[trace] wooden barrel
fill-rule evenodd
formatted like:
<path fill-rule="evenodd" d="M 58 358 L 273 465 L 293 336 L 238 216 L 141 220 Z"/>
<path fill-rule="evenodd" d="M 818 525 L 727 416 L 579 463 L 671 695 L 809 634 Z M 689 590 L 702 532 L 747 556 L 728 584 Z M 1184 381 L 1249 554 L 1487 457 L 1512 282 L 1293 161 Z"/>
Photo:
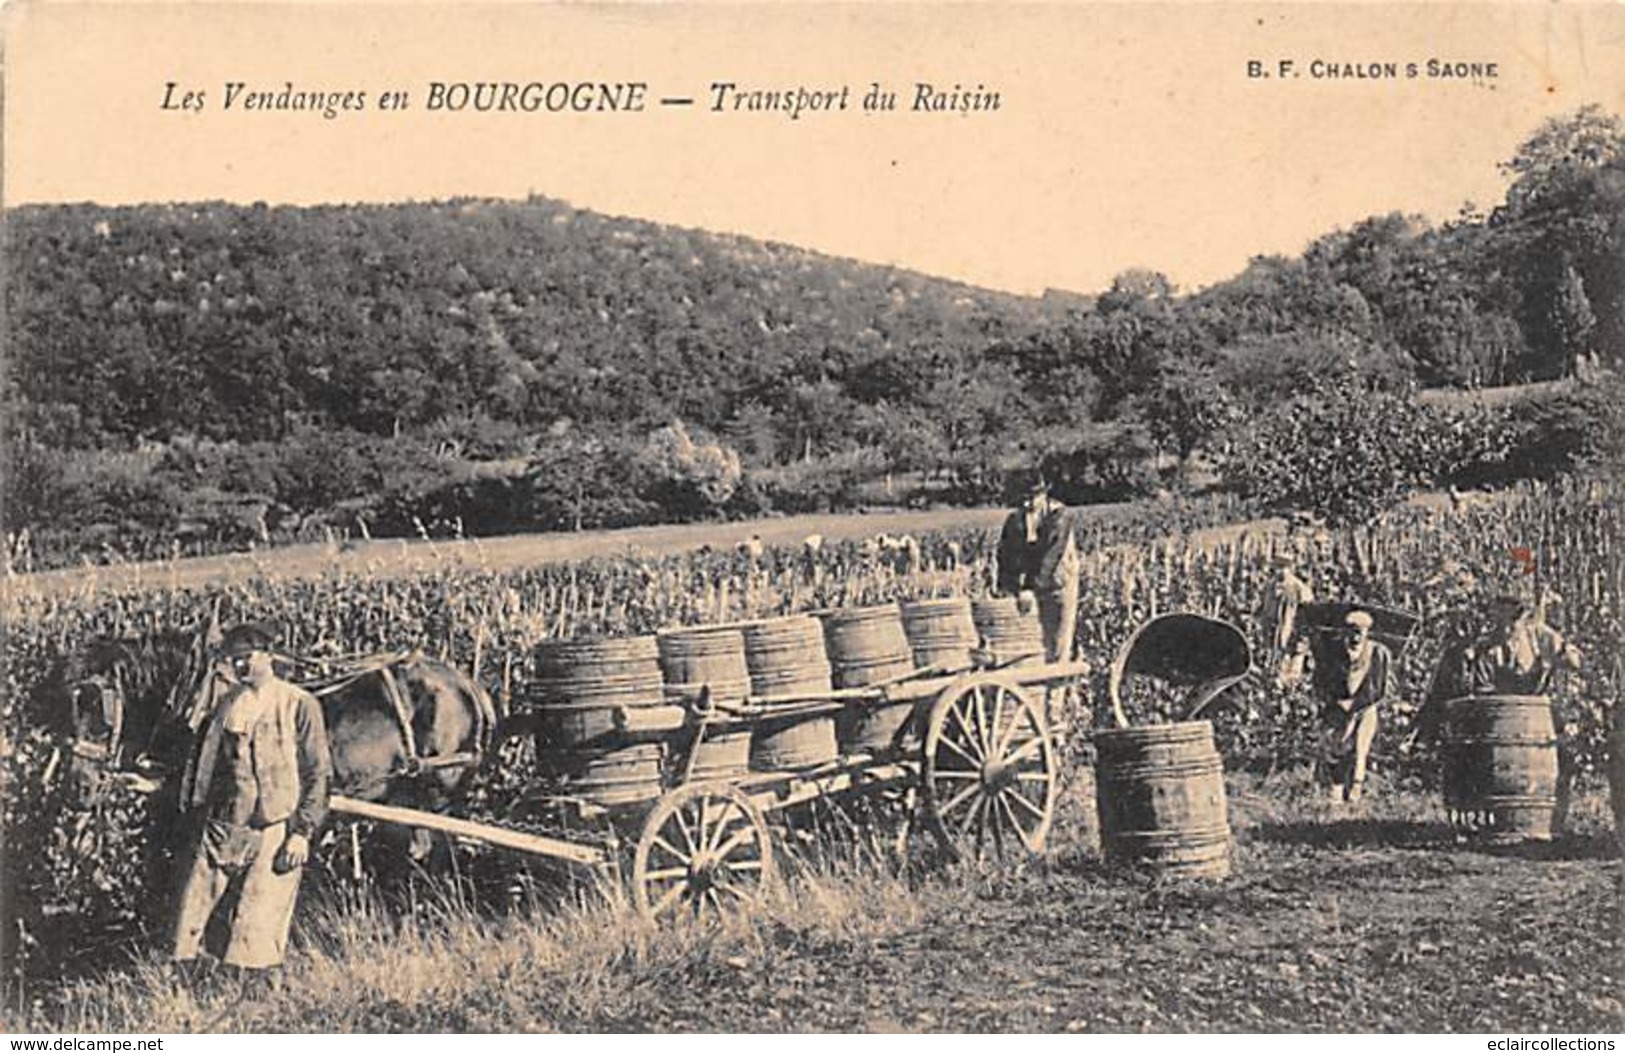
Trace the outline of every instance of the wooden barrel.
<path fill-rule="evenodd" d="M 681 691 L 685 696 L 698 697 L 705 690 L 713 707 L 742 706 L 748 699 L 751 687 L 743 634 L 738 628 L 699 627 L 665 631 L 657 636 L 661 667 L 667 688 Z M 749 771 L 751 728 L 742 722 L 722 720 L 708 723 L 693 748 L 687 767 L 690 780 L 731 778 Z"/>
<path fill-rule="evenodd" d="M 638 743 L 606 749 L 576 748 L 543 752 L 538 755 L 538 762 L 544 776 L 562 793 L 608 807 L 637 804 L 657 799 L 663 792 L 662 776 L 664 749 L 660 743 Z"/>
<path fill-rule="evenodd" d="M 524 702 L 540 715 L 539 736 L 544 749 L 565 750 L 577 747 L 607 745 L 621 741 L 614 715 L 618 708 L 654 707 L 664 704 L 663 682 L 656 639 L 650 636 L 622 638 L 579 637 L 544 640 L 533 649 L 534 680 Z"/>
<path fill-rule="evenodd" d="M 987 597 L 972 603 L 973 622 L 984 649 L 996 664 L 1042 664 L 1045 658 L 1042 627 L 1035 607 L 1026 613 L 1020 611 L 1017 597 Z"/>
<path fill-rule="evenodd" d="M 830 665 L 826 655 L 822 624 L 810 616 L 790 616 L 749 623 L 741 629 L 752 695 L 770 704 L 772 696 L 816 697 L 833 689 Z M 773 717 L 769 715 L 758 719 L 752 734 L 750 749 L 750 768 L 759 771 L 793 771 L 833 761 L 838 755 L 834 718 L 829 715 Z"/>
<path fill-rule="evenodd" d="M 1446 703 L 1445 727 L 1441 751 L 1445 801 L 1452 823 L 1488 840 L 1506 843 L 1530 840 L 1546 841 L 1553 838 L 1559 773 L 1555 724 L 1550 699 L 1544 696 L 1489 695 L 1454 699 Z"/>
<path fill-rule="evenodd" d="M 828 612 L 823 616 L 824 634 L 836 688 L 858 688 L 888 683 L 909 676 L 915 669 L 912 649 L 904 630 L 900 611 L 896 603 Z M 915 707 L 913 702 L 868 705 L 860 701 L 843 710 L 837 722 L 837 741 L 842 753 L 883 753 L 905 748 L 919 740 L 909 722 Z"/>
<path fill-rule="evenodd" d="M 914 662 L 917 668 L 937 667 L 956 671 L 970 667 L 980 638 L 972 613 L 971 603 L 967 596 L 909 601 L 901 604 L 900 609 L 904 632 L 912 649 Z"/>
<path fill-rule="evenodd" d="M 1145 865 L 1168 874 L 1220 878 L 1230 873 L 1230 838 L 1222 761 L 1215 747 L 1211 722 L 1202 721 L 1097 731 L 1096 801 L 1102 844 L 1108 861 Z"/>

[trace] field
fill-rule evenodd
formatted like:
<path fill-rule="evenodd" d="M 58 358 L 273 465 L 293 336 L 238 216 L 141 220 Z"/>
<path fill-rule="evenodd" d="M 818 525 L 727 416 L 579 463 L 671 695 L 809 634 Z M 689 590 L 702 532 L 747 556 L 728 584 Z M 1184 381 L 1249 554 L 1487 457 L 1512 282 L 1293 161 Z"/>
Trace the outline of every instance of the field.
<path fill-rule="evenodd" d="M 1615 863 L 1598 797 L 1583 801 L 1572 836 L 1550 848 L 1495 853 L 1454 844 L 1431 797 L 1385 792 L 1352 817 L 1302 797 L 1302 781 L 1287 776 L 1268 783 L 1231 779 L 1237 872 L 1223 882 L 1163 885 L 1108 869 L 1097 858 L 1080 796 L 1074 796 L 1052 855 L 1015 871 L 955 867 L 905 874 L 840 857 L 792 866 L 788 885 L 760 913 L 716 926 L 649 927 L 623 907 L 596 902 L 499 918 L 479 917 L 449 895 L 429 892 L 415 917 L 389 916 L 373 903 L 321 904 L 304 912 L 302 945 L 279 989 L 243 988 L 233 979 L 177 985 L 161 965 L 145 963 L 69 987 L 16 1021 L 26 1027 L 88 1031 L 448 1030 L 465 1031 L 1459 1031 L 1562 1034 L 1616 1032 L 1625 1024 L 1625 961 Z"/>
<path fill-rule="evenodd" d="M 1458 510 L 1412 509 L 1355 532 L 1305 535 L 1243 528 L 1139 541 L 1144 524 L 1101 525 L 1088 536 L 1077 644 L 1100 671 L 1136 624 L 1159 612 L 1196 609 L 1235 622 L 1268 665 L 1266 610 L 1279 566 L 1293 564 L 1322 597 L 1356 597 L 1417 612 L 1424 626 L 1401 660 L 1401 701 L 1391 708 L 1374 757 L 1376 798 L 1356 814 L 1335 814 L 1304 785 L 1315 750 L 1312 699 L 1256 677 L 1212 714 L 1230 777 L 1238 872 L 1218 886 L 1162 887 L 1104 870 L 1093 852 L 1086 793 L 1073 794 L 1050 856 L 1018 871 L 925 866 L 897 873 L 861 860 L 795 855 L 786 892 L 763 912 L 715 930 L 650 930 L 613 906 L 560 904 L 549 895 L 516 912 L 493 911 L 461 885 L 425 891 L 405 913 L 342 894 L 310 898 L 301 927 L 307 941 L 277 992 L 177 986 L 150 963 L 156 886 L 142 802 L 118 797 L 91 808 L 40 777 L 53 751 L 50 670 L 98 634 L 146 634 L 194 626 L 217 604 L 224 618 L 278 618 L 292 650 L 334 654 L 414 645 L 449 657 L 523 697 L 527 650 L 547 635 L 621 632 L 925 595 L 985 593 L 991 576 L 987 526 L 921 535 L 918 553 L 889 553 L 853 539 L 829 543 L 813 558 L 794 543 L 753 556 L 718 543 L 711 552 L 603 557 L 524 569 L 449 563 L 418 573 L 332 566 L 311 577 L 260 571 L 207 584 L 15 589 L 7 593 L 2 783 L 8 841 L 33 851 L 7 851 L 7 1014 L 20 1026 L 125 1030 L 450 1028 L 1281 1030 L 1615 1030 L 1622 1024 L 1620 906 L 1597 769 L 1620 685 L 1624 505 L 1617 482 L 1531 488 Z M 1558 709 L 1579 764 L 1580 805 L 1572 836 L 1545 852 L 1496 855 L 1456 845 L 1438 820 L 1435 754 L 1403 745 L 1449 620 L 1498 591 L 1539 585 L 1563 596 L 1552 617 L 1590 658 L 1585 673 L 1558 692 Z M 1156 697 L 1141 700 L 1136 720 L 1165 719 L 1172 713 Z M 498 771 L 486 799 L 524 772 Z"/>

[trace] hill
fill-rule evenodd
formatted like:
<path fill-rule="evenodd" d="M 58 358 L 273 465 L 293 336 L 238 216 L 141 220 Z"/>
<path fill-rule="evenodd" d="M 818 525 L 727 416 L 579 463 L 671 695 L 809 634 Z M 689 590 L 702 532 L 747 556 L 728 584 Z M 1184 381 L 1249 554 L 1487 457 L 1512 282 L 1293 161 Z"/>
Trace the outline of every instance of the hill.
<path fill-rule="evenodd" d="M 1541 128 L 1506 166 L 1513 179 L 1503 206 L 1435 229 L 1406 215 L 1378 216 L 1315 240 L 1299 258 L 1259 258 L 1233 280 L 1185 295 L 1153 271 L 1126 271 L 1101 293 L 1021 297 L 751 239 L 599 215 L 544 198 L 301 208 L 219 203 L 17 208 L 5 215 L 4 525 L 10 542 L 43 562 L 111 554 L 149 556 L 337 534 L 483 534 L 849 508 L 874 497 L 974 503 L 997 499 L 1010 471 L 1046 465 L 1076 501 L 1123 500 L 1189 482 L 1185 471 L 1199 454 L 1220 462 L 1234 426 L 1266 418 L 1332 373 L 1355 369 L 1364 388 L 1474 388 L 1559 380 L 1583 362 L 1618 363 L 1625 341 L 1625 136 L 1619 120 L 1593 107 Z"/>

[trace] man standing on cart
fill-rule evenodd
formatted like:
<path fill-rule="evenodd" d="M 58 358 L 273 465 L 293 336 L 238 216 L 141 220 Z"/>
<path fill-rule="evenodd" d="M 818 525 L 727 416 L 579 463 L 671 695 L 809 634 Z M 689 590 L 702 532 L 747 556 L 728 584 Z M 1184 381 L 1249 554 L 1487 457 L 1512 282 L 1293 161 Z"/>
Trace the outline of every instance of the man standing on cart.
<path fill-rule="evenodd" d="M 1046 662 L 1070 661 L 1074 651 L 1079 598 L 1080 561 L 1070 509 L 1051 496 L 1047 482 L 1040 477 L 1029 485 L 1019 506 L 1010 513 L 1002 528 L 998 552 L 997 590 L 1002 594 L 1016 596 L 1023 613 L 1036 606 L 1041 623 Z"/>

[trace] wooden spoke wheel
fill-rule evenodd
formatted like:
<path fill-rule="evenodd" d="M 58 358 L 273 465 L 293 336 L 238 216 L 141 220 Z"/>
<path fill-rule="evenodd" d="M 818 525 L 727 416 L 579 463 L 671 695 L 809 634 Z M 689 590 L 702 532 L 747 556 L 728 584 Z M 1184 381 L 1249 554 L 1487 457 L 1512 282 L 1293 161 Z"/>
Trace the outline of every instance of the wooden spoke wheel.
<path fill-rule="evenodd" d="M 1054 817 L 1057 789 L 1055 748 L 1040 700 L 1034 700 L 1011 679 L 991 674 L 962 677 L 944 690 L 933 703 L 925 739 L 921 784 L 925 822 L 946 850 L 958 856 L 1005 857 L 1018 852 L 1041 852 Z"/>
<path fill-rule="evenodd" d="M 639 909 L 645 916 L 659 920 L 686 911 L 696 915 L 728 913 L 754 903 L 773 878 L 773 857 L 769 831 L 760 811 L 736 788 L 715 782 L 684 786 L 662 797 L 646 820 L 635 853 L 632 877 L 633 893 Z"/>

